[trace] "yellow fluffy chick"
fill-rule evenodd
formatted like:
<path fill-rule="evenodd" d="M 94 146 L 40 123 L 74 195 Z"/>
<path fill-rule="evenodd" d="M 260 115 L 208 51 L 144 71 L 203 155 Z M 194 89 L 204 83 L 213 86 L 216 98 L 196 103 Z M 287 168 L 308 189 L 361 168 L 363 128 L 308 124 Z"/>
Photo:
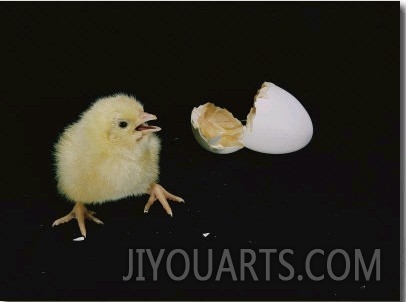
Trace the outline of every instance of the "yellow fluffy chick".
<path fill-rule="evenodd" d="M 101 203 L 120 199 L 125 197 L 141 195 L 148 193 L 150 197 L 143 212 L 147 213 L 150 207 L 158 199 L 168 214 L 172 216 L 172 211 L 166 199 L 183 203 L 183 199 L 170 193 L 157 183 L 159 171 L 159 162 L 160 140 L 154 133 L 162 129 L 148 124 L 147 121 L 156 120 L 156 116 L 145 112 L 142 105 L 135 98 L 122 94 L 112 96 L 99 99 L 86 111 L 82 114 L 79 120 L 65 129 L 55 147 L 56 176 L 59 192 L 69 200 L 75 203 L 73 210 L 67 215 L 55 221 L 53 226 L 70 221 L 76 217 L 82 236 L 86 237 L 85 218 L 101 224 L 100 220 L 94 216 L 95 213 L 86 209 L 85 204 Z"/>

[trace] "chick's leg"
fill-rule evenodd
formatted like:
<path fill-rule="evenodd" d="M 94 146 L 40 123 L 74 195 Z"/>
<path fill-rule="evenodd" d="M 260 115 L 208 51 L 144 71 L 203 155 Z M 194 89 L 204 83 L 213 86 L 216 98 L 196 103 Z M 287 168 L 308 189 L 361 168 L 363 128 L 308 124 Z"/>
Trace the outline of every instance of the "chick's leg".
<path fill-rule="evenodd" d="M 150 207 L 154 204 L 156 200 L 159 200 L 166 212 L 172 217 L 173 215 L 171 208 L 167 200 L 169 199 L 170 200 L 178 202 L 183 202 L 184 204 L 184 200 L 180 197 L 174 195 L 164 189 L 161 185 L 157 184 L 153 184 L 148 192 L 150 195 L 149 199 L 144 209 L 144 213 L 148 213 Z"/>
<path fill-rule="evenodd" d="M 78 202 L 74 207 L 70 213 L 65 216 L 54 221 L 52 225 L 52 227 L 56 226 L 60 224 L 68 222 L 74 218 L 77 219 L 78 224 L 80 229 L 80 231 L 83 237 L 86 237 L 86 233 L 85 220 L 86 219 L 92 220 L 98 224 L 103 224 L 103 222 L 94 216 L 95 212 L 87 210 L 87 209 L 82 203 Z"/>

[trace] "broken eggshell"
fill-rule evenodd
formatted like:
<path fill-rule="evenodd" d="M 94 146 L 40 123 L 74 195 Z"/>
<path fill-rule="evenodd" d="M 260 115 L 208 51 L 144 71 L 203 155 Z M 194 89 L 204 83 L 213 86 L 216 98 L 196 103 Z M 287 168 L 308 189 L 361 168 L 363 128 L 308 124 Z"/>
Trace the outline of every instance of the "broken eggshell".
<path fill-rule="evenodd" d="M 280 154 L 294 152 L 306 146 L 311 140 L 313 133 L 313 126 L 310 117 L 305 109 L 299 101 L 289 93 L 283 89 L 270 82 L 265 82 L 259 90 L 255 98 L 254 105 L 247 117 L 247 124 L 244 126 L 225 109 L 219 108 L 210 102 L 193 109 L 191 117 L 192 130 L 196 139 L 202 147 L 209 151 L 220 154 L 232 153 L 245 147 L 255 151 L 271 154 Z"/>
<path fill-rule="evenodd" d="M 217 107 L 211 103 L 207 103 L 205 104 L 193 109 L 191 117 L 192 129 L 194 135 L 196 139 L 202 147 L 211 152 L 221 154 L 225 154 L 232 153 L 241 149 L 245 146 L 239 141 L 243 131 L 243 126 L 240 121 L 234 118 L 232 114 L 225 109 Z"/>

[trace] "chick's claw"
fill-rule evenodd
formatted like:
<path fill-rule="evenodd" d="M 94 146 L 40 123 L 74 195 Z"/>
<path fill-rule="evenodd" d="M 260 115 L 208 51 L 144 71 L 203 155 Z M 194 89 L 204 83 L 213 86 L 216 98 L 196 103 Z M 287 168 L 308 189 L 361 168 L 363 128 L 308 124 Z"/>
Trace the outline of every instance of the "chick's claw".
<path fill-rule="evenodd" d="M 184 204 L 184 200 L 180 197 L 174 195 L 169 192 L 162 187 L 161 185 L 157 184 L 153 184 L 148 192 L 150 195 L 148 202 L 146 204 L 144 209 L 144 213 L 148 213 L 150 207 L 154 204 L 156 200 L 159 200 L 161 204 L 169 216 L 173 217 L 173 213 L 171 208 L 168 202 L 168 200 L 170 200 L 178 202 L 183 202 Z"/>
<path fill-rule="evenodd" d="M 52 227 L 68 222 L 72 219 L 76 217 L 74 216 L 73 212 L 70 213 L 63 217 L 58 219 L 53 222 Z"/>
<path fill-rule="evenodd" d="M 95 212 L 87 210 L 87 208 L 81 203 L 77 203 L 71 212 L 65 216 L 54 221 L 52 225 L 52 227 L 56 226 L 60 224 L 68 222 L 74 218 L 77 219 L 78 225 L 81 233 L 83 237 L 86 237 L 86 234 L 85 219 L 88 219 L 93 221 L 98 224 L 104 224 L 103 222 L 94 216 Z"/>

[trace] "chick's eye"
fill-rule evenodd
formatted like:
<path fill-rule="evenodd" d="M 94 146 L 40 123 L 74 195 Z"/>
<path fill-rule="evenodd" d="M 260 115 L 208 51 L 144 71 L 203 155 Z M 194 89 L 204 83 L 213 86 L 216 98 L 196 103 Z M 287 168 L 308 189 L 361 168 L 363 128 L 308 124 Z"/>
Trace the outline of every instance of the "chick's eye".
<path fill-rule="evenodd" d="M 122 122 L 119 122 L 119 127 L 124 128 L 126 128 L 128 124 L 128 123 L 124 121 L 120 121 Z"/>

